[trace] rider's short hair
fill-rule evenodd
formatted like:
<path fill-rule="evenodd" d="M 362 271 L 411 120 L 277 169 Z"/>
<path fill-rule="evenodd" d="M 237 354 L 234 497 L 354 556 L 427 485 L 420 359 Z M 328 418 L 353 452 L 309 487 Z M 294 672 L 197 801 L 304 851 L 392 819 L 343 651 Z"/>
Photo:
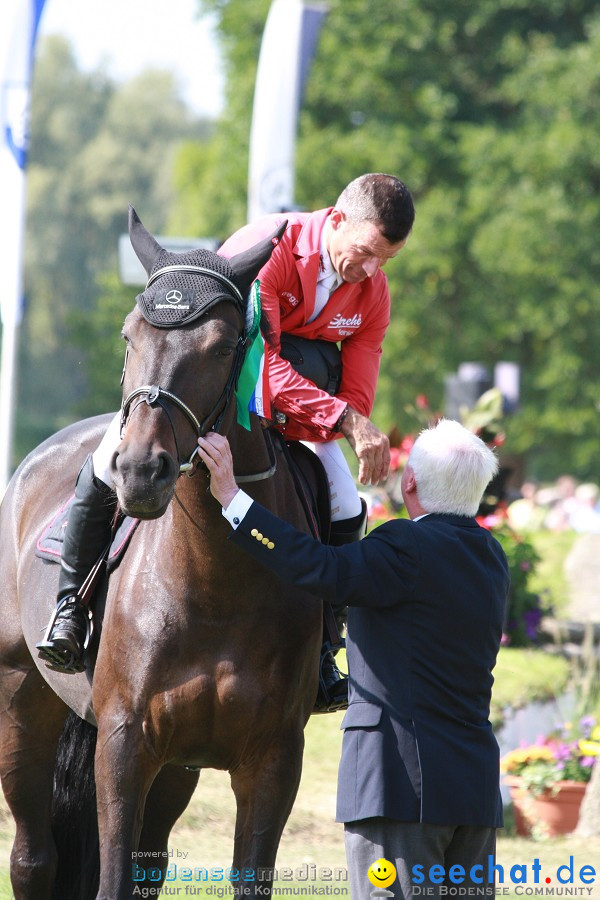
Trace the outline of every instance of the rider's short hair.
<path fill-rule="evenodd" d="M 498 470 L 498 461 L 492 450 L 475 434 L 454 420 L 441 419 L 435 427 L 424 430 L 417 439 L 410 452 L 407 464 L 412 468 L 416 482 L 418 500 L 427 513 L 442 513 L 469 516 L 475 515 L 479 507 L 485 488 Z"/>
<path fill-rule="evenodd" d="M 351 222 L 371 221 L 379 227 L 383 236 L 391 243 L 398 243 L 406 238 L 410 232 L 415 218 L 415 212 L 412 197 L 406 185 L 394 176 L 382 173 L 369 173 L 358 177 L 348 184 L 339 196 L 335 205 Z"/>

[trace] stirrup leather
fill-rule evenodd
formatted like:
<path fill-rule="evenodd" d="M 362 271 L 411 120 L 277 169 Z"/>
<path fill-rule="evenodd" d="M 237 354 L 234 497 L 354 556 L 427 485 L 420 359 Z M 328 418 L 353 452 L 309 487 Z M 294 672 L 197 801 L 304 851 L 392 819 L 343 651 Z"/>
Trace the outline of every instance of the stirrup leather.
<path fill-rule="evenodd" d="M 91 609 L 80 602 L 77 597 L 69 596 L 62 599 L 56 606 L 42 640 L 35 645 L 39 651 L 39 656 L 45 661 L 47 668 L 63 673 L 75 673 L 85 671 L 83 660 L 84 655 L 89 645 L 93 632 L 93 619 Z M 50 637 L 59 614 L 68 603 L 74 601 L 79 605 L 86 615 L 86 631 L 81 654 L 78 658 L 74 653 L 66 649 L 58 649 L 54 647 Z"/>

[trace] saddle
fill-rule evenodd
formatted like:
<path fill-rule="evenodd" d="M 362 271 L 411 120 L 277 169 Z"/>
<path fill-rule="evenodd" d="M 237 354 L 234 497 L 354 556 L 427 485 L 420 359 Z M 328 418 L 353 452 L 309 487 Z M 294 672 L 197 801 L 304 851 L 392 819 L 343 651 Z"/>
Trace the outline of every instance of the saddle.
<path fill-rule="evenodd" d="M 71 496 L 60 509 L 51 521 L 44 529 L 36 542 L 35 555 L 50 562 L 60 563 L 64 533 L 68 523 L 69 513 L 75 496 Z M 120 514 L 114 526 L 112 541 L 106 559 L 106 572 L 109 573 L 117 567 L 124 555 L 130 540 L 135 530 L 140 523 L 139 519 Z"/>

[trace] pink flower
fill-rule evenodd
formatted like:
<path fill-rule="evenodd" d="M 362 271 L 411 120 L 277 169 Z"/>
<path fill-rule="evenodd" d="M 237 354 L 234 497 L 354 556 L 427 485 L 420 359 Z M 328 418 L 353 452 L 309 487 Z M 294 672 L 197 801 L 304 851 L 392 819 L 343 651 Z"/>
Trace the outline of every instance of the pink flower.
<path fill-rule="evenodd" d="M 410 435 L 406 435 L 402 440 L 400 445 L 400 449 L 404 451 L 407 455 L 411 450 L 414 444 L 415 440 L 414 436 Z"/>
<path fill-rule="evenodd" d="M 395 447 L 390 447 L 390 470 L 393 472 L 397 471 L 400 468 L 401 464 L 402 455 L 399 448 Z"/>

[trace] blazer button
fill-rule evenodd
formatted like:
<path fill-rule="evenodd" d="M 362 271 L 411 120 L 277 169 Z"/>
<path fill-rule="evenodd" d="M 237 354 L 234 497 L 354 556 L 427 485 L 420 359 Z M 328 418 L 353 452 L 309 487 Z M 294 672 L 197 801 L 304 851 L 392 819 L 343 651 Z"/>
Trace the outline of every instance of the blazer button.
<path fill-rule="evenodd" d="M 267 544 L 267 548 L 270 550 L 274 549 L 275 546 L 274 542 L 270 541 Z"/>
<path fill-rule="evenodd" d="M 263 537 L 262 539 L 262 543 L 265 545 L 267 545 L 269 543 L 269 539 L 267 537 Z"/>
<path fill-rule="evenodd" d="M 252 537 L 256 537 L 258 533 L 258 530 L 255 528 L 253 528 L 250 533 Z"/>
<path fill-rule="evenodd" d="M 261 533 L 257 531 L 257 532 L 255 535 L 256 540 L 261 542 L 263 538 L 263 537 L 262 533 Z"/>

